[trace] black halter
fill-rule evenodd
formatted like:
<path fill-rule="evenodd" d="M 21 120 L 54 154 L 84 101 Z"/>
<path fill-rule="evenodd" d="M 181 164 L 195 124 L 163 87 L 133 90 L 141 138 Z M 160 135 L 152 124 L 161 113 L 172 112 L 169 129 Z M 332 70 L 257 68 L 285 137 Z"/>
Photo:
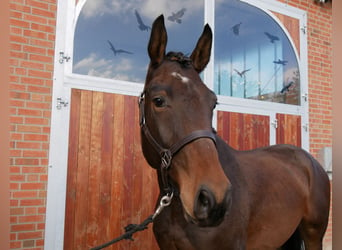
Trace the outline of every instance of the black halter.
<path fill-rule="evenodd" d="M 139 100 L 140 120 L 140 125 L 141 129 L 149 142 L 160 156 L 161 158 L 161 163 L 160 167 L 162 183 L 163 185 L 163 189 L 165 193 L 171 196 L 173 192 L 171 186 L 168 181 L 168 176 L 167 171 L 171 165 L 172 159 L 175 154 L 180 151 L 183 147 L 191 142 L 200 138 L 209 138 L 213 140 L 216 145 L 216 139 L 214 131 L 204 130 L 198 130 L 194 131 L 185 137 L 181 140 L 174 144 L 169 148 L 164 148 L 154 139 L 149 130 L 146 123 L 145 118 L 144 105 L 145 107 L 145 91 L 140 96 Z"/>

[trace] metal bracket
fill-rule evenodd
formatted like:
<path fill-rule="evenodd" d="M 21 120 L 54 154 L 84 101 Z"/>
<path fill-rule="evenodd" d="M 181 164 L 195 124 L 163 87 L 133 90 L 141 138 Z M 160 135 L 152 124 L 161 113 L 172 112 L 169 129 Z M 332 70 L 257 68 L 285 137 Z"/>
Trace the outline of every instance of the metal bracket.
<path fill-rule="evenodd" d="M 56 108 L 59 110 L 63 108 L 61 107 L 67 107 L 69 103 L 67 102 L 69 101 L 64 100 L 60 97 L 57 98 L 57 103 Z"/>
<path fill-rule="evenodd" d="M 306 34 L 307 30 L 307 26 L 303 26 L 302 25 L 301 30 L 303 33 L 304 34 Z"/>
<path fill-rule="evenodd" d="M 303 95 L 302 93 L 302 97 L 305 102 L 309 101 L 308 100 L 308 93 L 304 93 Z"/>
<path fill-rule="evenodd" d="M 64 53 L 65 52 L 61 51 L 59 53 L 59 63 L 62 64 L 64 63 L 64 61 L 68 62 L 69 61 L 71 57 L 69 56 L 64 55 Z"/>
<path fill-rule="evenodd" d="M 274 128 L 277 129 L 278 127 L 278 120 L 277 119 L 273 119 L 275 120 L 271 121 L 271 126 L 272 124 Z"/>
<path fill-rule="evenodd" d="M 306 133 L 309 129 L 309 127 L 308 123 L 304 123 L 306 124 L 302 124 L 302 126 Z"/>

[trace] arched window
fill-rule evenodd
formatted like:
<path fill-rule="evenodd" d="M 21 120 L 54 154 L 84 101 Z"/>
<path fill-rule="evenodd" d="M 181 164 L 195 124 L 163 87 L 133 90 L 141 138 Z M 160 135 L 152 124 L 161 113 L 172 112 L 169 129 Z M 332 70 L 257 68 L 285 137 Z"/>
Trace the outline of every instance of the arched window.
<path fill-rule="evenodd" d="M 124 81 L 140 83 L 144 82 L 149 60 L 147 52 L 147 47 L 151 26 L 154 19 L 161 14 L 164 14 L 166 27 L 169 35 L 168 45 L 167 50 L 182 51 L 185 53 L 191 53 L 198 37 L 202 31 L 204 20 L 204 0 L 175 0 L 171 1 L 165 0 L 157 0 L 141 1 L 133 0 L 129 1 L 125 0 L 108 1 L 102 0 L 88 0 L 83 7 L 77 21 L 74 37 L 73 66 L 72 72 L 78 74 L 94 76 Z"/>
<path fill-rule="evenodd" d="M 215 11 L 215 70 L 214 88 L 216 93 L 220 95 L 282 103 L 300 105 L 300 86 L 299 67 L 296 54 L 289 38 L 280 25 L 270 15 L 258 8 L 247 3 L 235 0 L 216 2 Z"/>

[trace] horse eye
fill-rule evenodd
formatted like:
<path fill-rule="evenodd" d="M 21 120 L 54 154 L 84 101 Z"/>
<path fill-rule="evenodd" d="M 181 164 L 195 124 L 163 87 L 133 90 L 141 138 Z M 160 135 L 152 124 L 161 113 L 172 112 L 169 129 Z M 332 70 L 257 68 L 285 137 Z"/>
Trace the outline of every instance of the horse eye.
<path fill-rule="evenodd" d="M 153 99 L 153 103 L 154 103 L 156 107 L 164 107 L 165 105 L 165 101 L 164 99 L 160 97 L 157 97 Z"/>

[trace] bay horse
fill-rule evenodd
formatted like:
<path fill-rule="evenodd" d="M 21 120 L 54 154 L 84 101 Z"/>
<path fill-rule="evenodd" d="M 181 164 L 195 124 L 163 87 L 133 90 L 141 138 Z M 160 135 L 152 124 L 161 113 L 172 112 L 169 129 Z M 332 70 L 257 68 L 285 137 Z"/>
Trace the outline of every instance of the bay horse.
<path fill-rule="evenodd" d="M 328 222 L 330 198 L 330 186 L 328 176 L 318 162 L 307 152 L 297 147 L 289 145 L 275 145 L 248 151 L 237 151 L 225 143 L 216 133 L 212 127 L 213 111 L 217 102 L 217 97 L 202 81 L 199 75 L 209 62 L 212 42 L 212 32 L 210 26 L 206 25 L 190 57 L 178 52 L 166 53 L 167 35 L 163 14 L 153 22 L 148 48 L 150 62 L 143 91 L 139 100 L 140 110 L 141 141 L 143 154 L 150 166 L 156 169 L 160 188 L 160 195 L 157 205 L 167 197 L 168 206 L 154 219 L 153 230 L 160 249 L 165 250 L 183 249 L 188 250 L 257 249 L 261 250 L 276 249 L 301 249 L 314 250 L 322 249 L 322 241 Z"/>

